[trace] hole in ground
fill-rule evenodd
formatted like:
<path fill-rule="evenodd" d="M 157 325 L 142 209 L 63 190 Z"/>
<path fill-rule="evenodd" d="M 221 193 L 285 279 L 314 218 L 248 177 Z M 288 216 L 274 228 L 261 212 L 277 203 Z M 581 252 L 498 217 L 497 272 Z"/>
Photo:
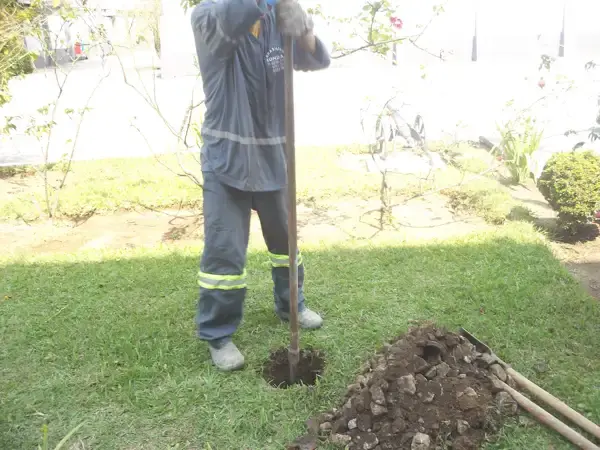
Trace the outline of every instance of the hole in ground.
<path fill-rule="evenodd" d="M 439 343 L 432 341 L 428 341 L 425 345 L 423 351 L 423 357 L 426 361 L 430 363 L 441 362 L 441 358 L 444 352 L 443 347 Z"/>
<path fill-rule="evenodd" d="M 325 359 L 323 353 L 317 350 L 311 349 L 301 349 L 296 378 L 292 384 L 290 378 L 290 369 L 287 348 L 282 348 L 271 352 L 270 356 L 263 369 L 263 377 L 273 387 L 285 389 L 295 384 L 314 385 L 318 377 L 322 375 L 325 364 Z"/>

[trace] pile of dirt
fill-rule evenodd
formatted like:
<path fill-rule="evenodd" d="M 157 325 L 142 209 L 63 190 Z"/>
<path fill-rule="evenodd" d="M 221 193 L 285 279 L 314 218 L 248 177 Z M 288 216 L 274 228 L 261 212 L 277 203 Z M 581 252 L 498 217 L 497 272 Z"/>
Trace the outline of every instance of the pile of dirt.
<path fill-rule="evenodd" d="M 308 422 L 309 434 L 298 442 L 308 442 L 307 436 L 320 437 L 349 450 L 434 450 L 451 448 L 455 450 L 477 449 L 491 435 L 496 433 L 504 417 L 517 414 L 518 405 L 502 388 L 501 380 L 514 387 L 514 382 L 488 354 L 479 353 L 473 345 L 460 335 L 430 326 L 424 326 L 410 330 L 404 337 L 388 345 L 366 366 L 364 371 L 348 389 L 343 405 Z M 302 444 L 294 448 L 311 448 Z"/>

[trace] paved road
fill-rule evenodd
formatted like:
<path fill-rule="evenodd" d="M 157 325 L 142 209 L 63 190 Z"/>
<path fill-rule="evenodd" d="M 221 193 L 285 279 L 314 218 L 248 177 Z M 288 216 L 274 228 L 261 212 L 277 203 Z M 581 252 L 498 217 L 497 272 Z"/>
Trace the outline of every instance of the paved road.
<path fill-rule="evenodd" d="M 536 62 L 513 63 L 440 63 L 427 65 L 425 80 L 419 67 L 394 69 L 386 66 L 340 67 L 317 73 L 298 73 L 296 77 L 297 145 L 344 145 L 364 141 L 365 137 L 360 126 L 361 108 L 365 106 L 367 97 L 385 101 L 396 86 L 404 92 L 402 98 L 412 105 L 408 111 L 417 111 L 425 117 L 429 139 L 476 139 L 481 135 L 493 137 L 496 133 L 495 124 L 504 114 L 503 110 L 508 100 L 515 98 L 518 105 L 529 105 L 554 87 L 553 75 L 546 75 L 547 85 L 543 92 L 537 85 L 538 76 Z M 76 159 L 88 159 L 146 155 L 171 151 L 177 147 L 177 140 L 165 123 L 178 130 L 193 92 L 197 100 L 202 98 L 201 88 L 195 76 L 164 79 L 157 78 L 152 53 L 136 53 L 136 59 L 124 58 L 125 71 L 114 56 L 102 64 L 98 61 L 82 61 L 71 71 L 60 100 L 59 110 L 82 108 L 97 85 L 96 92 L 89 105 L 91 109 L 81 127 L 77 141 Z M 545 126 L 545 137 L 554 137 L 543 142 L 546 149 L 562 149 L 571 145 L 578 139 L 559 137 L 568 129 L 583 129 L 592 125 L 596 114 L 600 69 L 597 74 L 585 72 L 582 62 L 562 61 L 555 69 L 577 79 L 577 88 L 562 96 L 560 101 L 548 101 L 535 111 Z M 53 70 L 33 74 L 12 84 L 14 100 L 0 110 L 0 115 L 29 117 L 36 109 L 55 100 L 58 90 Z M 35 139 L 23 133 L 27 119 L 18 121 L 21 130 L 13 138 L 0 143 L 0 165 L 34 163 L 42 161 L 42 149 Z M 50 148 L 50 159 L 58 158 L 70 149 L 69 139 L 75 139 L 76 122 L 63 113 L 57 115 Z M 144 96 L 157 105 L 161 115 L 145 101 Z M 124 73 L 135 89 L 124 83 Z"/>

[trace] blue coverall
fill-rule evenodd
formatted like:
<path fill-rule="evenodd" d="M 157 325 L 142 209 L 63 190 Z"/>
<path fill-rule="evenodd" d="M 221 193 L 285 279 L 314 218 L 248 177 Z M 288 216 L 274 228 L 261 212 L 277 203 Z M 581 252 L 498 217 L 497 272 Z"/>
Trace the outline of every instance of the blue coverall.
<path fill-rule="evenodd" d="M 200 339 L 215 342 L 234 334 L 241 321 L 246 287 L 246 253 L 248 244 L 251 210 L 255 210 L 258 214 L 271 261 L 276 313 L 289 313 L 289 280 L 285 146 L 284 69 L 283 38 L 276 28 L 275 13 L 261 0 L 205 0 L 193 9 L 192 23 L 207 109 L 202 129 L 203 143 L 201 161 L 204 181 L 203 200 L 205 243 L 199 271 L 200 295 L 196 320 Z M 322 42 L 318 38 L 314 55 L 294 45 L 294 69 L 306 71 L 318 70 L 330 66 L 330 57 Z M 299 253 L 299 312 L 304 310 L 304 267 Z M 250 33 L 250 28 L 260 20 L 260 31 L 257 37 Z"/>

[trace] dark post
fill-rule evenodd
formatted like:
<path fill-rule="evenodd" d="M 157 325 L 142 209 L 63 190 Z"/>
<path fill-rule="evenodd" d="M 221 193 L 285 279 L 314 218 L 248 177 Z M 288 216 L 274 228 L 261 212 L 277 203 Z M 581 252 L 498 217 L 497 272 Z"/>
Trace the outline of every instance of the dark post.
<path fill-rule="evenodd" d="M 563 11 L 562 28 L 560 36 L 559 53 L 559 57 L 564 57 L 565 53 L 565 29 L 566 7 L 566 0 L 563 6 Z"/>
<path fill-rule="evenodd" d="M 478 60 L 478 46 L 477 48 L 478 41 L 477 43 L 478 37 L 478 9 L 479 7 L 478 2 L 475 6 L 475 12 L 474 29 L 474 33 L 472 41 L 472 61 L 475 62 Z"/>

